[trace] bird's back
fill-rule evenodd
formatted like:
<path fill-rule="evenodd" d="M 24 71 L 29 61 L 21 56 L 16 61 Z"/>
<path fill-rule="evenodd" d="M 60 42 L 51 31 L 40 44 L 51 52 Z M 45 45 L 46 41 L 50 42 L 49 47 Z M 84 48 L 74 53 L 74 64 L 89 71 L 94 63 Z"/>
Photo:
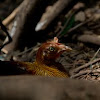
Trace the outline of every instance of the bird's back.
<path fill-rule="evenodd" d="M 49 76 L 60 77 L 68 77 L 67 73 L 61 71 L 56 68 L 45 65 L 40 65 L 35 61 L 36 62 L 32 63 L 33 64 L 29 66 L 31 67 L 27 67 L 27 70 L 31 73 L 35 75 L 45 76 Z"/>

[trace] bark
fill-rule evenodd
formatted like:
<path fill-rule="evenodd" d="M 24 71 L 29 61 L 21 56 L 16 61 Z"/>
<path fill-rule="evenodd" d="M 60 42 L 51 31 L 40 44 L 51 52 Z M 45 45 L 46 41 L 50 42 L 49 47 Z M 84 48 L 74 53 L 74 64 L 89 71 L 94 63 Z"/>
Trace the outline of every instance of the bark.
<path fill-rule="evenodd" d="M 100 36 L 98 35 L 82 35 L 78 37 L 78 40 L 82 42 L 95 44 L 98 45 L 100 45 Z"/>
<path fill-rule="evenodd" d="M 0 77 L 0 100 L 88 100 L 99 100 L 100 98 L 100 83 L 96 82 L 92 82 L 84 80 L 77 80 L 65 78 L 46 77 L 32 76 L 8 76 L 4 77 Z"/>
<path fill-rule="evenodd" d="M 33 45 L 34 44 L 36 39 L 41 37 L 38 36 L 40 35 L 37 35 L 35 31 L 35 27 L 40 18 L 46 7 L 49 1 L 47 0 L 45 0 L 45 3 L 44 0 L 24 0 L 20 9 L 21 9 L 18 13 L 16 20 L 17 25 L 15 33 L 13 37 L 13 42 L 8 45 L 4 48 L 3 47 L 4 51 L 6 50 L 8 52 L 18 49 L 21 49 L 25 47 L 25 46 L 29 46 L 29 47 Z"/>
<path fill-rule="evenodd" d="M 52 6 L 48 7 L 47 11 L 44 13 L 39 22 L 37 25 L 35 30 L 38 31 L 46 29 L 51 22 L 65 9 L 69 4 L 71 2 L 75 0 L 59 0 Z"/>

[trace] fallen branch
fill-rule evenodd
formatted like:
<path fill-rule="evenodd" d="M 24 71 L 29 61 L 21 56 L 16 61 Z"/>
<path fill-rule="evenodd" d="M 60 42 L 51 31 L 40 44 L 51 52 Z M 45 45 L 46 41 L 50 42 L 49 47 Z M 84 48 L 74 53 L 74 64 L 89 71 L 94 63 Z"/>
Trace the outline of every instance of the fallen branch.
<path fill-rule="evenodd" d="M 78 40 L 82 42 L 91 43 L 98 45 L 100 45 L 100 36 L 98 35 L 82 35 L 78 37 Z"/>
<path fill-rule="evenodd" d="M 19 10 L 16 18 L 16 22 L 17 24 L 16 29 L 13 34 L 14 34 L 12 38 L 13 38 L 13 42 L 3 48 L 3 51 L 7 53 L 11 51 L 18 50 L 22 50 L 26 47 L 34 46 L 32 45 L 38 40 L 36 39 L 40 37 L 41 38 L 38 34 L 38 37 L 35 31 L 35 27 L 40 18 L 46 7 L 48 3 L 48 0 L 45 0 L 45 3 L 44 0 L 25 0 L 23 1 L 21 7 L 22 5 L 20 12 Z"/>
<path fill-rule="evenodd" d="M 73 73 L 77 73 L 81 70 L 88 67 L 89 66 L 96 63 L 100 61 L 100 58 L 98 58 L 94 60 L 87 63 L 86 64 L 74 69 L 72 72 Z"/>
<path fill-rule="evenodd" d="M 71 76 L 70 78 L 76 78 L 80 76 L 84 75 L 91 72 L 91 70 L 84 70 L 86 71 L 82 71 L 76 74 Z"/>
<path fill-rule="evenodd" d="M 100 75 L 100 69 L 96 69 L 92 70 L 88 70 L 82 71 L 76 74 L 71 76 L 70 78 L 76 78 L 86 74 L 95 73 L 99 73 Z"/>
<path fill-rule="evenodd" d="M 75 0 L 58 0 L 53 6 L 49 6 L 51 7 L 45 12 L 47 13 L 44 13 L 37 25 L 35 29 L 37 31 L 43 30 L 46 29 L 49 24 L 64 10 L 64 8 L 66 8 L 69 4 L 71 2 Z"/>

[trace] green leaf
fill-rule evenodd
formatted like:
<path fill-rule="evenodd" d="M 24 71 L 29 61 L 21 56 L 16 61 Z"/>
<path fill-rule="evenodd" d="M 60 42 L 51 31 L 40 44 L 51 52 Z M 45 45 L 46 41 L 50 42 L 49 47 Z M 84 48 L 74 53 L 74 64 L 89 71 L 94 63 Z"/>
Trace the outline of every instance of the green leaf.
<path fill-rule="evenodd" d="M 64 29 L 61 34 L 62 36 L 66 34 L 70 28 L 74 25 L 75 19 L 74 14 L 69 21 L 67 25 Z M 66 21 L 65 24 L 67 21 L 66 19 Z"/>

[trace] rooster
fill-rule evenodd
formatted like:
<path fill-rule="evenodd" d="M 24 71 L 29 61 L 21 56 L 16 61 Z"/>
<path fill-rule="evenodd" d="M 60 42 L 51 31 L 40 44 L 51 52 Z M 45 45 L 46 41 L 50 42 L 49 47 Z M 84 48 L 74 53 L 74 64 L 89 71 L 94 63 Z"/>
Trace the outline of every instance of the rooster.
<path fill-rule="evenodd" d="M 46 41 L 48 42 L 42 44 L 38 50 L 36 55 L 36 59 L 35 62 L 31 63 L 32 62 L 27 62 L 11 61 L 1 61 L 0 64 L 1 69 L 0 72 L 1 75 L 7 74 L 11 73 L 9 74 L 30 74 L 34 75 L 47 76 L 62 77 L 68 77 L 68 73 L 67 75 L 66 71 L 62 65 L 62 63 L 61 65 L 58 61 L 57 63 L 56 60 L 64 51 L 71 51 L 72 49 L 70 47 L 66 46 L 63 44 L 58 42 L 58 38 L 56 37 L 54 37 L 54 39 L 50 41 Z M 8 67 L 3 67 L 6 66 Z"/>

